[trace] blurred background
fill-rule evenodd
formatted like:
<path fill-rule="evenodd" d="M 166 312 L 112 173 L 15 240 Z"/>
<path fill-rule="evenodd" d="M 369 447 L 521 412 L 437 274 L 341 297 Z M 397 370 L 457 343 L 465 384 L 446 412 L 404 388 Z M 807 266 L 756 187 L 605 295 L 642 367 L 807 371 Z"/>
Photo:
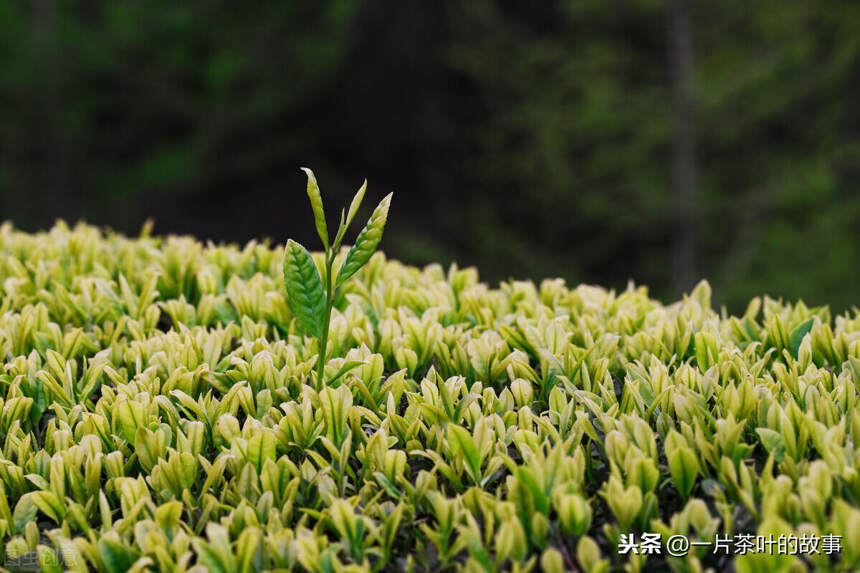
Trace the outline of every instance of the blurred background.
<path fill-rule="evenodd" d="M 301 165 L 314 169 L 332 215 L 345 205 L 366 176 L 369 204 L 394 190 L 391 219 L 381 247 L 391 256 L 419 265 L 436 262 L 478 266 L 485 281 L 553 277 L 623 289 L 629 279 L 649 285 L 651 294 L 669 301 L 703 277 L 713 284 L 715 301 L 741 313 L 751 295 L 770 294 L 844 310 L 860 302 L 860 4 L 854 0 L 796 1 L 585 0 L 566 2 L 359 0 L 247 3 L 218 1 L 0 0 L 0 217 L 27 231 L 48 228 L 56 218 L 83 220 L 134 235 L 151 216 L 157 233 L 189 233 L 205 240 L 240 242 L 265 237 L 280 243 L 291 237 L 317 248 Z"/>

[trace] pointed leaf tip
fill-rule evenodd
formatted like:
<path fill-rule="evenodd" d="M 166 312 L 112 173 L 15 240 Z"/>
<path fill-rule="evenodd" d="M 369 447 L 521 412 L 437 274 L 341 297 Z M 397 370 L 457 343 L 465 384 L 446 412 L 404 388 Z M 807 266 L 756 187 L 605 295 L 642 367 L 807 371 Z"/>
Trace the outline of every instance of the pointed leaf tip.
<path fill-rule="evenodd" d="M 302 168 L 308 178 L 307 189 L 307 193 L 311 203 L 317 232 L 326 250 L 329 248 L 329 240 L 320 188 L 313 173 L 309 168 Z"/>
<path fill-rule="evenodd" d="M 349 226 L 357 213 L 363 200 L 367 186 L 367 180 L 365 179 L 362 185 L 357 192 L 352 201 L 349 208 L 345 223 L 345 227 L 349 227 Z"/>

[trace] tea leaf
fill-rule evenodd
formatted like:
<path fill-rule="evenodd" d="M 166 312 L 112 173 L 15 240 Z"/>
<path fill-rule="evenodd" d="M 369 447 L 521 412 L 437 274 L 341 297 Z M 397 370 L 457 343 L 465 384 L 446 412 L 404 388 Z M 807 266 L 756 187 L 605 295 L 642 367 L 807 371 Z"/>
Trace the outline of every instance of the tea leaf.
<path fill-rule="evenodd" d="M 349 207 L 344 225 L 344 228 L 348 228 L 358 211 L 363 200 L 368 182 L 365 179 L 362 185 L 357 192 L 352 201 Z"/>
<path fill-rule="evenodd" d="M 322 200 L 321 193 L 315 177 L 311 170 L 303 167 L 302 169 L 306 174 L 308 179 L 307 188 L 307 193 L 311 203 L 317 232 L 326 250 L 329 248 L 329 240 Z"/>
<path fill-rule="evenodd" d="M 811 330 L 814 323 L 814 317 L 810 317 L 795 327 L 792 331 L 789 338 L 791 355 L 797 359 L 799 350 L 799 349 L 805 335 Z"/>
<path fill-rule="evenodd" d="M 476 481 L 480 481 L 481 472 L 480 468 L 481 464 L 481 456 L 475 445 L 473 438 L 466 429 L 455 424 L 449 424 L 447 434 L 452 450 L 454 454 L 465 458 L 466 464 L 472 479 Z"/>
<path fill-rule="evenodd" d="M 393 194 L 389 194 L 382 200 L 374 210 L 368 222 L 357 238 L 355 243 L 349 251 L 345 260 L 338 273 L 336 284 L 336 288 L 340 286 L 350 278 L 368 261 L 375 251 L 381 240 Z"/>
<path fill-rule="evenodd" d="M 37 514 L 39 508 L 33 500 L 35 492 L 31 492 L 22 496 L 16 505 L 13 516 L 13 523 L 15 532 L 22 532 L 26 524 L 33 521 Z"/>
<path fill-rule="evenodd" d="M 289 239 L 286 247 L 284 261 L 284 277 L 288 298 L 287 300 L 291 311 L 297 320 L 301 329 L 314 336 L 320 336 L 321 322 L 326 310 L 326 299 L 319 272 L 309 252 L 301 245 Z"/>
<path fill-rule="evenodd" d="M 276 457 L 276 441 L 274 436 L 268 431 L 256 432 L 249 440 L 247 448 L 247 458 L 250 463 L 254 465 L 257 470 L 261 471 L 265 461 Z"/>
<path fill-rule="evenodd" d="M 695 485 L 698 472 L 698 462 L 694 452 L 690 449 L 686 447 L 679 447 L 673 451 L 667 452 L 667 456 L 670 473 L 676 488 L 683 498 L 687 498 Z"/>
<path fill-rule="evenodd" d="M 125 546 L 116 539 L 103 538 L 98 541 L 97 547 L 98 553 L 101 560 L 105 565 L 106 569 L 111 573 L 120 573 L 128 571 L 137 558 L 137 553 Z"/>
<path fill-rule="evenodd" d="M 766 428 L 756 428 L 756 432 L 759 436 L 763 447 L 768 454 L 773 454 L 776 462 L 781 462 L 786 450 L 786 443 L 784 437 L 779 433 L 773 430 Z"/>

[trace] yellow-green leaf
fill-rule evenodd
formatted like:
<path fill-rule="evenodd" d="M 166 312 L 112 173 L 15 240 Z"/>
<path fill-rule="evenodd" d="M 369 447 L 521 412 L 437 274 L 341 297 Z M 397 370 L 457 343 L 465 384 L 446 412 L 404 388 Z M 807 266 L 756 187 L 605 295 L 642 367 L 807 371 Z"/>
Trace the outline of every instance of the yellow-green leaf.
<path fill-rule="evenodd" d="M 315 223 L 318 234 L 323 243 L 326 250 L 328 250 L 329 242 L 327 227 L 320 190 L 314 175 L 310 169 L 302 167 L 308 178 L 307 189 L 307 193 L 310 200 L 314 216 Z"/>
<path fill-rule="evenodd" d="M 348 228 L 357 213 L 363 200 L 367 185 L 367 181 L 365 180 L 353 199 L 348 210 L 346 220 L 343 226 Z"/>
<path fill-rule="evenodd" d="M 350 250 L 337 276 L 336 287 L 340 286 L 356 273 L 372 256 L 380 242 L 387 219 L 391 199 L 394 194 L 388 194 L 376 207 L 366 225 L 357 238 L 355 243 Z"/>
<path fill-rule="evenodd" d="M 263 465 L 267 459 L 274 459 L 276 456 L 276 438 L 268 431 L 261 431 L 253 435 L 248 441 L 247 456 L 247 460 L 255 466 L 258 471 L 262 470 Z"/>

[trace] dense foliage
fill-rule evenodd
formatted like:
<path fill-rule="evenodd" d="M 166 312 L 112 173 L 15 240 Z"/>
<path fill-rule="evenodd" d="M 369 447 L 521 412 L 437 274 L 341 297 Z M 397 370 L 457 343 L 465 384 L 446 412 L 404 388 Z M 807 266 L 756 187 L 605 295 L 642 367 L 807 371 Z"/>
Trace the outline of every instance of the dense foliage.
<path fill-rule="evenodd" d="M 405 266 L 378 253 L 341 288 L 333 306 L 324 384 L 314 374 L 318 338 L 298 335 L 282 279 L 283 249 L 252 242 L 243 247 L 204 245 L 188 237 L 123 237 L 81 224 L 71 229 L 61 223 L 44 233 L 24 234 L 7 224 L 0 227 L 2 393 L 0 422 L 0 530 L 7 566 L 36 555 L 45 570 L 71 569 L 244 571 L 292 567 L 315 572 L 355 570 L 596 571 L 656 564 L 679 571 L 724 570 L 731 559 L 738 571 L 841 570 L 860 567 L 860 409 L 860 311 L 832 318 L 828 310 L 755 298 L 743 316 L 720 316 L 711 309 L 709 285 L 702 283 L 684 300 L 664 306 L 633 285 L 620 294 L 591 286 L 568 287 L 560 280 L 482 284 L 475 269 Z M 806 556 L 714 555 L 708 547 L 694 547 L 688 557 L 617 555 L 620 534 L 649 532 L 712 541 L 716 535 L 783 533 L 843 536 L 841 553 Z"/>

